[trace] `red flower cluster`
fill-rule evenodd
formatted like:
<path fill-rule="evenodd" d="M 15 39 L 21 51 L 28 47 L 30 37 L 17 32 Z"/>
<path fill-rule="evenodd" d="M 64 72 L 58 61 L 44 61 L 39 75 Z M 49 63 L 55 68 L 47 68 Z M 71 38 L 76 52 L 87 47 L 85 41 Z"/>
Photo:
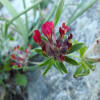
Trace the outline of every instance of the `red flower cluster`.
<path fill-rule="evenodd" d="M 15 47 L 12 54 L 11 55 L 11 59 L 14 61 L 10 64 L 13 66 L 15 65 L 20 68 L 25 66 L 26 64 L 27 66 L 27 62 L 30 55 L 31 46 L 29 44 L 27 50 L 25 47 L 25 49 L 19 46 L 19 45 Z"/>
<path fill-rule="evenodd" d="M 59 32 L 60 34 L 58 38 L 56 39 L 54 31 L 54 25 L 52 21 L 50 22 L 47 21 L 47 22 L 43 24 L 41 29 L 43 34 L 45 35 L 43 36 L 46 36 L 48 40 L 48 42 L 46 41 L 41 39 L 41 35 L 39 31 L 40 30 L 35 30 L 34 33 L 33 40 L 39 45 L 40 45 L 44 53 L 48 56 L 53 57 L 59 61 L 64 61 L 65 59 L 65 55 L 68 51 L 70 48 L 71 50 L 72 44 L 70 40 L 72 39 L 72 34 L 69 34 L 67 38 L 68 39 L 64 39 L 64 35 L 68 32 L 70 31 L 70 27 L 66 26 L 65 22 L 64 24 L 63 22 L 62 27 L 59 28 Z"/>
<path fill-rule="evenodd" d="M 52 38 L 52 34 L 54 30 L 54 25 L 52 21 L 50 22 L 47 21 L 47 22 L 42 25 L 42 31 L 45 36 L 49 39 Z"/>

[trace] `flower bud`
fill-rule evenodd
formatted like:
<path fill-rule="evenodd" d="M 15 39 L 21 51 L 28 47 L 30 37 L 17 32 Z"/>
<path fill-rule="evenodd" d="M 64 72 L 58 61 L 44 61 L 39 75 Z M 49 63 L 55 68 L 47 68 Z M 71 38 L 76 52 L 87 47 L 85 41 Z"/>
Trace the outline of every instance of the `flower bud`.
<path fill-rule="evenodd" d="M 71 40 L 73 36 L 72 35 L 71 33 L 68 37 L 68 40 Z"/>
<path fill-rule="evenodd" d="M 66 33 L 67 32 L 71 31 L 70 30 L 70 27 L 66 26 L 65 22 L 64 24 L 63 22 L 62 27 L 59 28 L 59 30 L 61 38 L 64 38 L 64 36 Z"/>
<path fill-rule="evenodd" d="M 39 30 L 35 30 L 34 33 L 33 39 L 39 46 L 41 43 L 41 36 Z"/>
<path fill-rule="evenodd" d="M 52 21 L 51 22 L 47 21 L 47 22 L 43 24 L 41 29 L 42 29 L 43 34 L 49 39 L 53 38 L 52 37 L 52 34 L 54 30 L 54 25 Z"/>
<path fill-rule="evenodd" d="M 12 54 L 11 57 L 11 59 L 16 60 L 16 58 L 15 54 Z"/>

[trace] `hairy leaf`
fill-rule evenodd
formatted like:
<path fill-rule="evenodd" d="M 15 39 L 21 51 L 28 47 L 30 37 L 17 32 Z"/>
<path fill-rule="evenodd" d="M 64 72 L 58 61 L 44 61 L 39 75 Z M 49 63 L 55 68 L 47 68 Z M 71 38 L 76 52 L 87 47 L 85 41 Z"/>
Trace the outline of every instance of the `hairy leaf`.
<path fill-rule="evenodd" d="M 80 57 L 82 58 L 83 57 L 85 52 L 87 49 L 88 48 L 84 45 L 81 49 L 80 47 Z"/>
<path fill-rule="evenodd" d="M 89 68 L 93 71 L 95 70 L 96 66 L 89 63 L 90 62 L 85 62 Z"/>
<path fill-rule="evenodd" d="M 66 55 L 65 60 L 66 62 L 73 65 L 79 65 L 79 63 L 75 60 L 67 56 Z"/>
<path fill-rule="evenodd" d="M 44 61 L 40 64 L 38 65 L 40 66 L 44 66 L 50 63 L 51 63 L 52 59 L 50 58 Z"/>
<path fill-rule="evenodd" d="M 77 51 L 82 48 L 83 44 L 84 43 L 78 43 L 71 46 L 73 47 L 68 51 L 68 53 L 72 53 L 76 51 Z"/>
<path fill-rule="evenodd" d="M 50 69 L 52 67 L 52 63 L 49 63 L 45 70 L 44 69 L 43 75 L 47 75 L 46 74 Z"/>
<path fill-rule="evenodd" d="M 61 68 L 64 73 L 68 73 L 68 71 L 64 64 L 61 62 L 59 62 L 59 66 L 61 66 Z"/>
<path fill-rule="evenodd" d="M 16 84 L 22 86 L 26 86 L 27 84 L 27 79 L 25 75 L 21 74 L 17 74 L 15 80 L 16 80 Z"/>

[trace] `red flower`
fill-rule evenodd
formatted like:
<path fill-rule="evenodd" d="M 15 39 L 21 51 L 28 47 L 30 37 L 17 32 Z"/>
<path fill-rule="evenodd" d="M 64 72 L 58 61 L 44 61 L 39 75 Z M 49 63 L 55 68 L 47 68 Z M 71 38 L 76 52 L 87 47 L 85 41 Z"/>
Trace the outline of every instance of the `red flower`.
<path fill-rule="evenodd" d="M 61 55 L 60 55 L 56 57 L 58 61 L 62 62 L 65 61 L 65 56 Z"/>
<path fill-rule="evenodd" d="M 68 40 L 71 40 L 73 36 L 71 33 L 68 37 Z"/>
<path fill-rule="evenodd" d="M 62 29 L 63 27 L 65 31 L 68 32 L 70 31 L 70 27 L 66 26 L 66 24 L 64 22 L 62 25 Z"/>
<path fill-rule="evenodd" d="M 17 64 L 18 68 L 20 68 L 22 66 L 19 64 Z"/>
<path fill-rule="evenodd" d="M 65 56 L 60 55 L 60 57 L 61 61 L 65 61 Z"/>
<path fill-rule="evenodd" d="M 54 25 L 52 21 L 49 22 L 48 20 L 47 22 L 43 24 L 41 29 L 42 29 L 43 34 L 49 39 L 52 38 L 52 34 L 54 30 Z"/>
<path fill-rule="evenodd" d="M 20 47 L 18 44 L 15 48 L 14 46 L 14 51 L 15 51 L 21 48 Z"/>
<path fill-rule="evenodd" d="M 41 43 L 41 36 L 39 30 L 35 30 L 34 33 L 33 39 L 39 46 Z"/>
<path fill-rule="evenodd" d="M 25 51 L 26 57 L 28 53 L 28 50 L 26 48 Z"/>
<path fill-rule="evenodd" d="M 16 65 L 16 63 L 12 62 L 11 63 L 12 66 Z"/>
<path fill-rule="evenodd" d="M 58 50 L 61 46 L 62 44 L 62 42 L 61 37 L 60 39 L 59 37 L 56 41 L 56 46 Z"/>
<path fill-rule="evenodd" d="M 18 57 L 18 59 L 19 61 L 23 61 L 24 59 L 22 57 Z"/>
<path fill-rule="evenodd" d="M 72 43 L 71 43 L 68 41 L 67 40 L 68 50 L 72 48 Z"/>
<path fill-rule="evenodd" d="M 41 45 L 42 50 L 45 54 L 46 52 L 46 42 L 42 40 Z"/>
<path fill-rule="evenodd" d="M 66 26 L 65 22 L 64 24 L 63 22 L 62 27 L 59 28 L 60 36 L 63 38 L 65 34 L 65 33 L 70 31 L 70 27 Z"/>
<path fill-rule="evenodd" d="M 12 54 L 11 57 L 11 59 L 16 60 L 16 58 L 15 54 Z"/>

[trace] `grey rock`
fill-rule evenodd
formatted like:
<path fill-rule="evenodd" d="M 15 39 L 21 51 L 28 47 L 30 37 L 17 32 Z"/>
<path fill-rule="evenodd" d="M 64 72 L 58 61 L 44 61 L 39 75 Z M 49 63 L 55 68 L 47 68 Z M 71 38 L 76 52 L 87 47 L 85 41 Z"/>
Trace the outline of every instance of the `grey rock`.
<path fill-rule="evenodd" d="M 89 76 L 78 78 L 76 79 L 72 77 L 73 73 L 75 70 L 75 66 L 68 66 L 69 72 L 68 74 L 64 75 L 62 75 L 53 68 L 49 71 L 45 77 L 40 76 L 37 80 L 36 82 L 32 81 L 30 81 L 31 85 L 28 85 L 29 95 L 29 100 L 99 100 L 100 98 L 100 80 L 99 78 L 100 74 L 100 70 L 98 70 L 99 65 L 97 65 L 97 70 L 96 68 L 95 72 L 91 72 Z M 87 46 L 91 46 L 91 44 L 95 41 L 96 37 L 96 35 L 99 35 L 100 27 L 100 19 L 99 15 L 100 9 L 100 1 L 98 1 L 94 6 L 87 11 L 74 22 L 73 23 L 71 26 L 73 35 L 74 35 L 74 39 L 79 40 L 77 41 L 84 42 Z M 70 16 L 71 15 L 75 8 L 75 6 L 72 6 L 65 8 L 63 14 L 60 19 L 59 23 L 57 26 L 57 30 L 60 25 L 61 27 L 61 23 L 67 21 L 67 20 Z M 81 1 L 77 2 L 78 3 Z M 34 92 L 29 92 L 32 91 Z M 85 3 L 87 3 L 86 1 Z M 36 74 L 38 74 L 37 72 Z M 34 74 L 33 76 L 35 76 Z"/>

